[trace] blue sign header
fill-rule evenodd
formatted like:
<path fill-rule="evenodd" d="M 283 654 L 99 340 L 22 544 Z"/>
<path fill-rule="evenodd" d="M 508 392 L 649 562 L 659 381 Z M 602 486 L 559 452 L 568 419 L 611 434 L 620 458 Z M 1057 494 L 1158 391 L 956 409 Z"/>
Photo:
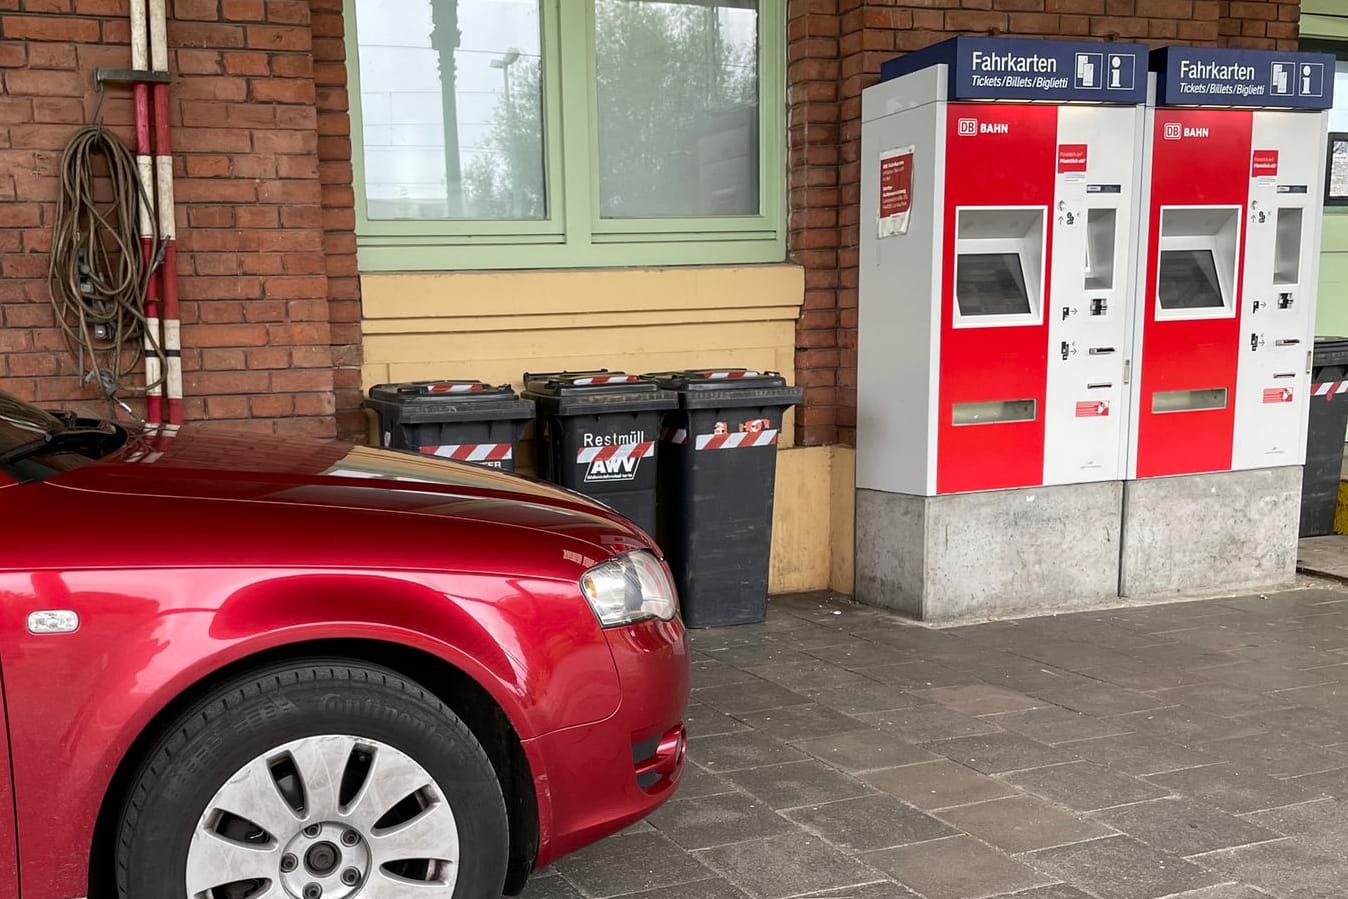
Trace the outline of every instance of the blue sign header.
<path fill-rule="evenodd" d="M 939 64 L 948 65 L 949 100 L 1016 100 L 1126 104 L 1145 104 L 1147 88 L 1147 46 L 1132 44 L 959 36 L 882 64 L 882 82 Z"/>
<path fill-rule="evenodd" d="M 1152 53 L 1151 69 L 1158 73 L 1156 104 L 1164 106 L 1224 106 L 1319 109 L 1330 109 L 1333 98 L 1335 58 L 1328 54 L 1274 51 L 1198 48 L 1171 46 Z"/>

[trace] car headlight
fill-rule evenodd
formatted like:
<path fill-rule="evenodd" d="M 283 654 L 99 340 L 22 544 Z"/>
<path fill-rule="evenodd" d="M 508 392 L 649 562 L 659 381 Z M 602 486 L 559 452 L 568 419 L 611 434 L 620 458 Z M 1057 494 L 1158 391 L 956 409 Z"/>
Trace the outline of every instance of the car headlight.
<path fill-rule="evenodd" d="M 613 627 L 652 618 L 671 620 L 677 612 L 676 592 L 662 564 L 648 551 L 636 551 L 617 556 L 586 571 L 580 581 L 581 590 L 603 627 Z"/>

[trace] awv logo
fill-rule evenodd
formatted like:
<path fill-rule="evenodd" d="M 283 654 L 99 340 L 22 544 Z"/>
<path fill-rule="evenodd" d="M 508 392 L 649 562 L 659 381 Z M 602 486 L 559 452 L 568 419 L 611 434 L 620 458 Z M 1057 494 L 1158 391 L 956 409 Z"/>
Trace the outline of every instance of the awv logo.
<path fill-rule="evenodd" d="M 604 459 L 597 459 L 591 462 L 590 467 L 585 477 L 586 482 L 632 480 L 635 476 L 641 459 L 636 457 L 615 457 Z"/>
<path fill-rule="evenodd" d="M 958 135 L 963 136 L 977 135 L 979 131 L 979 124 L 977 119 L 969 118 L 962 118 L 958 120 L 957 129 Z"/>

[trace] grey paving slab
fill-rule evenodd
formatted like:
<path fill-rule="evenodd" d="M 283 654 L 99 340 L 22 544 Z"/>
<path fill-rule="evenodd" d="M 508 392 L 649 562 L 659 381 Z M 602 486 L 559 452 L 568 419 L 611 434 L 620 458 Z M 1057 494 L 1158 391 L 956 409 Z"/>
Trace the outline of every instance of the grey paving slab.
<path fill-rule="evenodd" d="M 947 824 L 889 795 L 881 794 L 803 807 L 785 812 L 786 817 L 823 837 L 835 846 L 852 853 L 888 848 L 936 839 L 957 834 L 956 830 Z"/>
<path fill-rule="evenodd" d="M 685 763 L 682 777 L 677 792 L 678 799 L 690 799 L 720 793 L 733 791 L 734 787 L 729 781 L 704 769 L 690 760 Z"/>
<path fill-rule="evenodd" d="M 1043 688 L 1036 691 L 1036 695 L 1055 704 L 1077 712 L 1102 717 L 1158 708 L 1167 704 L 1146 693 L 1111 684 L 1091 681 L 1087 683 L 1076 683 L 1061 687 Z"/>
<path fill-rule="evenodd" d="M 809 698 L 771 682 L 758 679 L 754 681 L 693 690 L 692 699 L 730 715 L 738 714 L 809 703 Z"/>
<path fill-rule="evenodd" d="M 991 721 L 1006 731 L 1018 733 L 1044 743 L 1052 745 L 1119 735 L 1130 732 L 1126 725 L 1114 719 L 1101 719 L 1056 706 L 1047 706 L 1023 712 L 997 715 Z"/>
<path fill-rule="evenodd" d="M 713 773 L 738 770 L 806 759 L 804 754 L 779 741 L 751 732 L 691 740 L 689 748 L 689 757 Z"/>
<path fill-rule="evenodd" d="M 702 688 L 755 681 L 754 675 L 730 664 L 712 659 L 699 659 L 691 663 L 692 682 L 696 687 Z"/>
<path fill-rule="evenodd" d="M 1103 899 L 1154 899 L 1218 884 L 1228 879 L 1176 856 L 1163 853 L 1127 836 L 1115 836 L 1094 841 L 1040 851 L 1026 856 L 1028 863 Z"/>
<path fill-rule="evenodd" d="M 1279 842 L 1265 843 L 1219 851 L 1199 857 L 1204 865 L 1228 878 L 1245 882 L 1279 899 L 1342 899 L 1344 892 L 1344 861 L 1341 853 L 1328 853 L 1317 850 L 1293 837 Z"/>
<path fill-rule="evenodd" d="M 1220 760 L 1198 749 L 1185 747 L 1148 733 L 1131 733 L 1118 736 L 1092 739 L 1068 744 L 1066 748 L 1081 757 L 1134 776 L 1160 773 L 1219 762 Z M 1125 726 L 1125 722 L 1115 719 L 1105 719 Z"/>
<path fill-rule="evenodd" d="M 1304 775 L 1288 778 L 1289 781 L 1304 787 L 1310 792 L 1337 799 L 1348 799 L 1348 768 L 1340 768 L 1335 770 Z"/>
<path fill-rule="evenodd" d="M 1340 679 L 1326 674 L 1329 669 L 1314 669 L 1302 670 L 1286 666 L 1259 662 L 1239 662 L 1233 664 L 1201 669 L 1201 674 L 1212 680 L 1255 691 L 1268 692 L 1298 687 L 1316 685 Z M 1348 679 L 1348 665 L 1344 665 L 1344 676 Z"/>
<path fill-rule="evenodd" d="M 1229 883 L 1206 888 L 1175 894 L 1171 899 L 1269 899 L 1270 894 L 1245 884 Z"/>
<path fill-rule="evenodd" d="M 1335 534 L 1325 536 L 1301 538 L 1298 543 L 1297 568 L 1301 572 L 1335 578 L 1348 581 L 1348 537 Z"/>
<path fill-rule="evenodd" d="M 1268 732 L 1287 736 L 1317 746 L 1328 746 L 1348 742 L 1348 716 L 1337 715 L 1318 709 L 1298 707 L 1244 719 L 1251 725 L 1255 725 Z"/>
<path fill-rule="evenodd" d="M 881 875 L 858 860 L 830 846 L 820 838 L 800 831 L 779 837 L 743 842 L 698 852 L 694 856 L 758 899 L 779 899 L 783 897 L 808 896 L 811 892 L 873 882 L 882 879 Z"/>
<path fill-rule="evenodd" d="M 893 881 L 888 880 L 864 885 L 847 887 L 834 890 L 814 891 L 802 899 L 921 899 L 917 895 Z"/>
<path fill-rule="evenodd" d="M 1316 746 L 1281 734 L 1264 733 L 1203 744 L 1204 750 L 1226 761 L 1275 777 L 1288 777 L 1310 774 L 1348 767 L 1348 754 Z"/>
<path fill-rule="evenodd" d="M 912 708 L 916 706 L 931 705 L 930 701 L 918 697 L 891 685 L 868 681 L 866 683 L 833 689 L 818 690 L 802 688 L 801 690 L 817 702 L 851 715 L 873 712 Z"/>
<path fill-rule="evenodd" d="M 1082 673 L 1101 681 L 1117 686 L 1145 692 L 1155 690 L 1208 682 L 1212 679 L 1206 675 L 1209 669 L 1192 670 L 1162 665 L 1129 657 L 1109 665 L 1087 668 Z"/>
<path fill-rule="evenodd" d="M 1023 711 L 1047 705 L 1045 701 L 999 686 L 984 684 L 942 687 L 916 691 L 916 695 L 954 710 L 962 714 L 973 717 L 984 715 Z"/>
<path fill-rule="evenodd" d="M 914 654 L 894 646 L 876 643 L 865 640 L 858 639 L 851 642 L 812 649 L 810 654 L 839 666 L 855 670 L 878 666 L 891 665 L 915 661 Z"/>
<path fill-rule="evenodd" d="M 718 661 L 743 669 L 760 666 L 779 665 L 798 663 L 812 663 L 818 660 L 806 652 L 802 646 L 789 634 L 782 638 L 777 638 L 741 646 L 733 646 L 722 650 L 709 653 L 710 657 Z"/>
<path fill-rule="evenodd" d="M 1154 691 L 1153 696 L 1167 704 L 1180 704 L 1222 717 L 1241 717 L 1275 711 L 1295 705 L 1281 694 L 1272 696 L 1226 684 L 1201 684 Z"/>
<path fill-rule="evenodd" d="M 746 894 L 722 878 L 712 879 L 623 895 L 622 899 L 745 899 Z M 532 899 L 531 894 L 526 894 L 526 899 Z"/>
<path fill-rule="evenodd" d="M 739 720 L 702 703 L 694 701 L 690 703 L 685 714 L 685 724 L 691 738 L 706 737 L 751 730 L 750 726 Z"/>
<path fill-rule="evenodd" d="M 677 799 L 667 803 L 650 816 L 649 821 L 659 831 L 686 849 L 694 850 L 781 834 L 792 830 L 790 823 L 764 804 L 741 792 L 731 792 L 694 799 Z"/>
<path fill-rule="evenodd" d="M 1073 887 L 1063 884 L 1056 884 L 1018 892 L 1009 896 L 1008 899 L 1095 899 L 1087 894 Z"/>
<path fill-rule="evenodd" d="M 1074 814 L 1043 800 L 1029 796 L 1014 796 L 1006 798 L 948 809 L 938 813 L 939 817 L 965 832 L 1010 853 L 1019 853 L 1108 836 L 1115 832 L 1111 827 Z"/>
<path fill-rule="evenodd" d="M 1090 762 L 1080 761 L 1067 764 L 1008 774 L 1005 779 L 1016 786 L 1078 811 L 1092 811 L 1161 797 L 1168 794 L 1168 790 Z"/>
<path fill-rule="evenodd" d="M 1228 764 L 1222 764 L 1150 776 L 1145 779 L 1182 795 L 1202 800 L 1230 812 L 1241 814 L 1302 802 L 1322 796 L 1321 792 L 1312 786 L 1292 780 L 1278 780 L 1259 773 L 1240 769 Z"/>
<path fill-rule="evenodd" d="M 775 809 L 783 809 L 865 795 L 874 792 L 874 788 L 824 763 L 810 760 L 763 767 L 729 773 L 724 778 Z"/>
<path fill-rule="evenodd" d="M 1280 691 L 1275 695 L 1280 699 L 1285 700 L 1288 705 L 1298 705 L 1316 708 L 1338 715 L 1348 715 L 1348 684 L 1333 683 L 1323 685 L 1298 688 Z"/>
<path fill-rule="evenodd" d="M 1136 731 L 1149 732 L 1184 746 L 1208 743 L 1219 740 L 1249 736 L 1264 732 L 1258 721 L 1258 716 L 1243 718 L 1222 717 L 1204 712 L 1188 706 L 1179 705 L 1116 716 L 1118 723 Z"/>
<path fill-rule="evenodd" d="M 928 899 L 980 899 L 1046 884 L 1054 880 L 967 836 L 958 836 L 945 839 L 865 854 L 861 857 L 874 867 L 891 874 L 894 878 Z"/>
<path fill-rule="evenodd" d="M 653 831 L 609 838 L 562 859 L 554 867 L 586 896 L 605 897 L 702 880 L 712 876 L 712 872 L 663 834 Z"/>
<path fill-rule="evenodd" d="M 761 678 L 795 691 L 808 694 L 822 689 L 864 686 L 875 682 L 863 675 L 822 660 L 804 661 L 751 667 L 746 670 Z"/>
<path fill-rule="evenodd" d="M 934 742 L 926 744 L 933 751 L 961 764 L 986 774 L 997 774 L 1058 764 L 1074 760 L 1078 757 L 1061 748 L 1052 747 L 1018 734 L 996 733 Z"/>
<path fill-rule="evenodd" d="M 758 712 L 741 713 L 738 717 L 759 732 L 783 741 L 794 741 L 835 735 L 850 731 L 875 730 L 872 724 L 846 715 L 824 705 L 810 704 L 811 705 L 791 706 Z"/>
<path fill-rule="evenodd" d="M 859 713 L 856 717 L 889 731 L 908 741 L 917 743 L 998 732 L 1000 728 L 989 720 L 971 718 L 940 705 L 928 705 L 875 713 Z"/>
<path fill-rule="evenodd" d="M 938 809 L 1015 795 L 1019 792 L 1002 781 L 947 760 L 941 760 L 927 763 L 872 772 L 861 776 L 871 786 L 898 797 L 922 809 Z"/>
<path fill-rule="evenodd" d="M 520 895 L 520 899 L 583 899 L 582 894 L 561 877 L 555 873 L 549 876 L 531 878 L 524 891 Z"/>
<path fill-rule="evenodd" d="M 870 667 L 864 669 L 865 675 L 871 679 L 907 690 L 916 690 L 942 686 L 953 686 L 980 682 L 978 676 L 968 672 L 955 670 L 930 661 L 915 660 L 896 664 Z"/>
<path fill-rule="evenodd" d="M 1195 800 L 1174 797 L 1164 798 L 1100 812 L 1093 817 L 1149 845 L 1177 855 L 1186 856 L 1279 838 L 1284 835 Z"/>
<path fill-rule="evenodd" d="M 799 741 L 795 744 L 797 748 L 835 767 L 848 772 L 857 772 L 915 764 L 935 760 L 939 756 L 925 748 L 909 742 L 886 730 L 855 731 L 822 738 Z"/>

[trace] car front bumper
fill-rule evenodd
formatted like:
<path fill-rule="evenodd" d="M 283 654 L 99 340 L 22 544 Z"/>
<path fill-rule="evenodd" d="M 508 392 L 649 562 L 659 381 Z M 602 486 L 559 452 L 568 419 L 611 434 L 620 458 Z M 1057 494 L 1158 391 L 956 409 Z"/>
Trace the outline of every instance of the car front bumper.
<path fill-rule="evenodd" d="M 689 687 L 689 661 L 683 625 L 677 617 L 671 621 L 648 621 L 604 631 L 621 681 L 621 701 L 616 713 L 601 721 L 563 729 L 525 742 L 524 748 L 532 766 L 537 791 L 539 818 L 539 849 L 535 864 L 539 868 L 566 854 L 605 837 L 648 815 L 672 795 L 682 775 L 686 745 L 684 723 Z"/>

